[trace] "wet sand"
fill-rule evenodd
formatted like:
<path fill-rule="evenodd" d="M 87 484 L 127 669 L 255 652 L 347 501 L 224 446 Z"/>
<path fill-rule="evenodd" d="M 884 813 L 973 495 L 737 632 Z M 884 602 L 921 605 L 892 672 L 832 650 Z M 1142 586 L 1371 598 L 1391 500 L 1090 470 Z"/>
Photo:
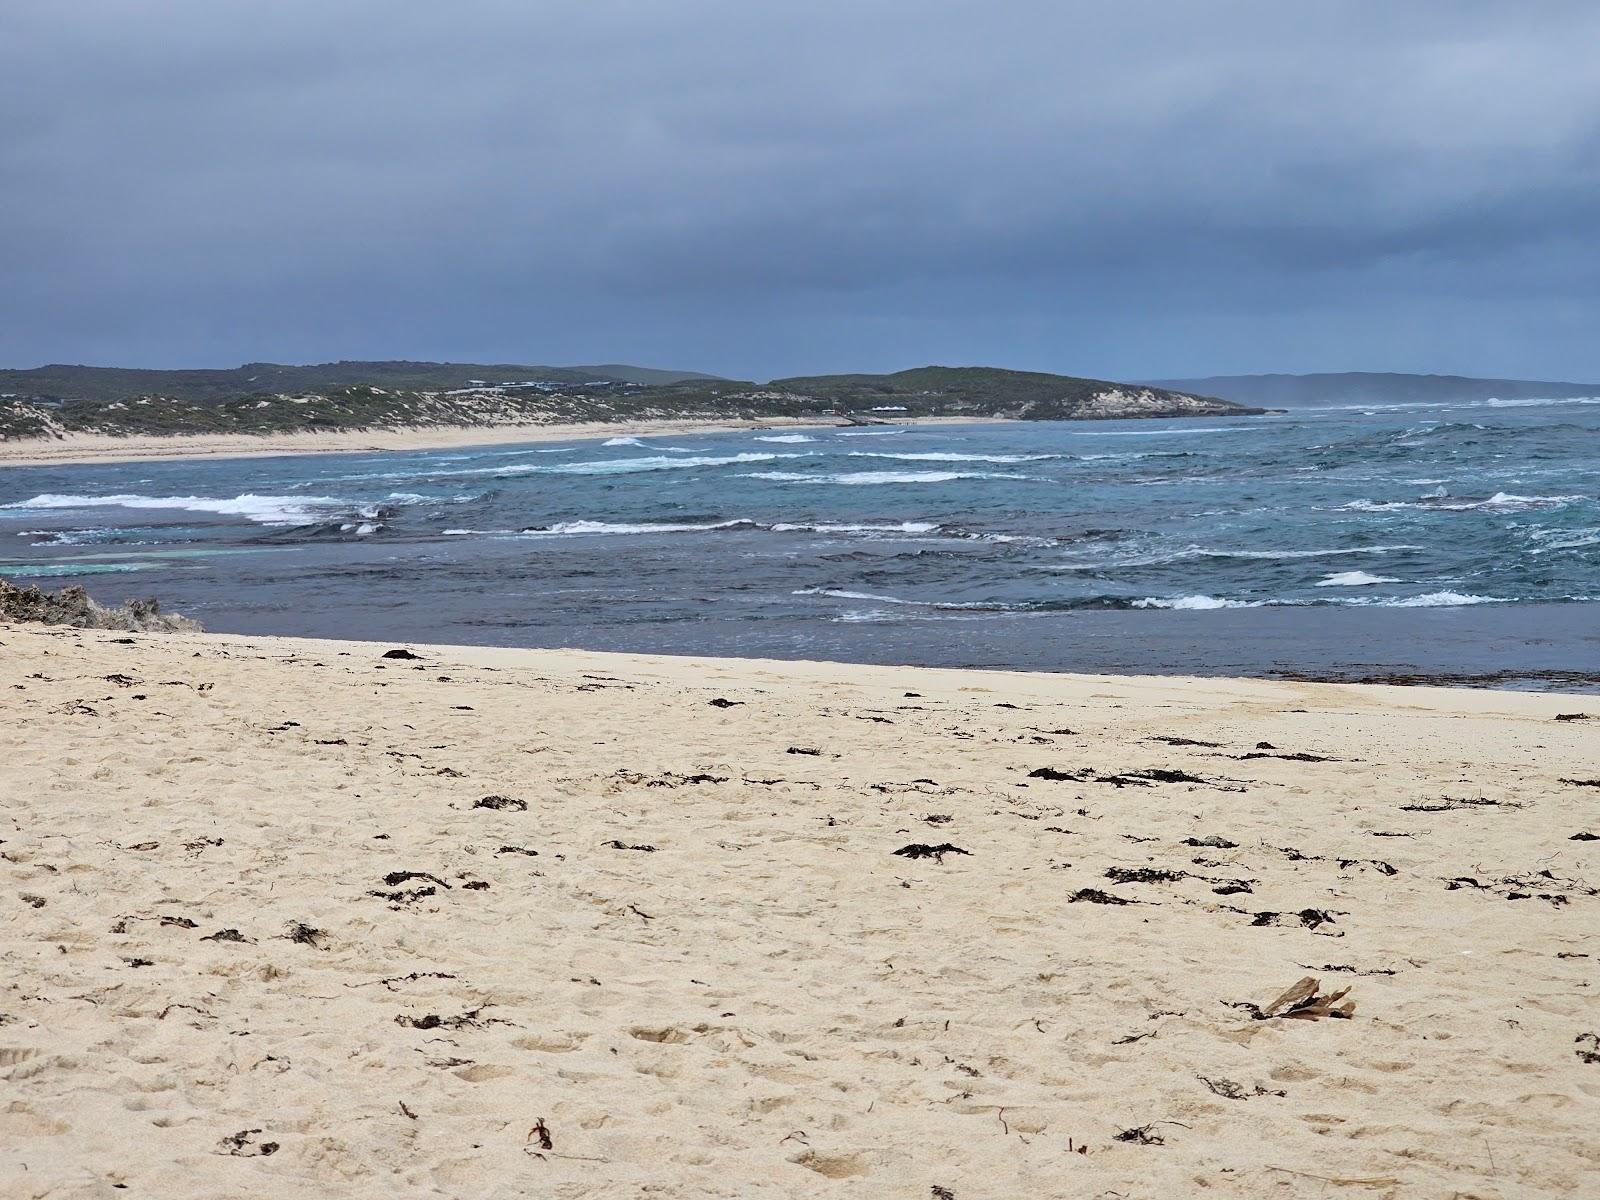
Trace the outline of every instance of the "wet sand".
<path fill-rule="evenodd" d="M 1600 1191 L 1600 1021 L 1593 991 L 1600 920 L 1600 710 L 1593 697 L 1247 681 L 1050 675 L 414 646 L 419 658 L 382 658 L 387 645 L 194 635 L 155 636 L 0 627 L 0 1195 L 32 1197 L 700 1196 L 735 1197 L 1582 1196 Z M 1268 1002 L 1307 976 L 1350 1015 L 1274 1016 Z"/>

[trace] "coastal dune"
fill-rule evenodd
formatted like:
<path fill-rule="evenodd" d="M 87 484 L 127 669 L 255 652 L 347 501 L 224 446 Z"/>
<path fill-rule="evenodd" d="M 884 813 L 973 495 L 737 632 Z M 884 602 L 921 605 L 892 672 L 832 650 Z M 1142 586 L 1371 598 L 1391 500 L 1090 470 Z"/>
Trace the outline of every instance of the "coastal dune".
<path fill-rule="evenodd" d="M 140 635 L 9 626 L 0 639 L 0 1195 L 22 1197 L 764 1197 L 1581 1196 L 1600 1192 L 1600 1011 L 1594 991 L 1600 908 L 1600 703 L 1592 697 L 1239 681 L 1040 675 L 415 646 L 178 634 Z"/>

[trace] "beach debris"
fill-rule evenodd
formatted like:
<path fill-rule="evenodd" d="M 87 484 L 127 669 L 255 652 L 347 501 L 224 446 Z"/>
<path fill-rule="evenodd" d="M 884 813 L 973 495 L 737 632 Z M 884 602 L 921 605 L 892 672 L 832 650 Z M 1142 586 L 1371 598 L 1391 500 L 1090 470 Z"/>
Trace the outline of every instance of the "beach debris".
<path fill-rule="evenodd" d="M 822 752 L 819 748 L 794 746 L 787 747 L 786 753 L 791 755 L 814 756 L 820 756 Z"/>
<path fill-rule="evenodd" d="M 391 991 L 397 990 L 394 985 L 413 982 L 426 979 L 446 979 L 451 980 L 459 978 L 452 973 L 431 972 L 412 972 L 408 974 L 383 978 L 378 980 L 371 980 L 361 983 L 345 983 L 346 988 L 354 988 L 368 986 L 375 984 L 380 985 Z"/>
<path fill-rule="evenodd" d="M 525 1144 L 537 1140 L 539 1149 L 548 1151 L 553 1149 L 553 1139 L 546 1122 L 546 1118 L 540 1117 L 530 1129 L 525 1140 Z"/>
<path fill-rule="evenodd" d="M 1574 1052 L 1584 1064 L 1600 1064 L 1600 1034 L 1590 1032 L 1577 1035 L 1574 1042 L 1579 1048 Z"/>
<path fill-rule="evenodd" d="M 1251 1090 L 1246 1090 L 1243 1085 L 1225 1078 L 1213 1079 L 1199 1074 L 1198 1077 L 1213 1094 L 1232 1100 L 1246 1100 L 1254 1096 L 1265 1096 L 1286 1097 L 1286 1091 L 1268 1089 L 1256 1084 Z"/>
<path fill-rule="evenodd" d="M 1324 964 L 1318 968 L 1305 964 L 1296 964 L 1307 970 L 1314 970 L 1350 973 L 1363 976 L 1392 976 L 1396 974 L 1396 970 L 1383 968 L 1367 969 L 1361 969 L 1345 964 Z"/>
<path fill-rule="evenodd" d="M 202 838 L 183 843 L 184 850 L 189 853 L 191 857 L 198 857 L 206 848 L 224 845 L 224 838 Z"/>
<path fill-rule="evenodd" d="M 1600 788 L 1600 778 L 1585 779 L 1569 778 L 1560 778 L 1559 782 L 1566 785 L 1582 787 Z"/>
<path fill-rule="evenodd" d="M 408 649 L 402 648 L 396 648 L 384 652 L 380 657 L 391 660 L 417 660 L 422 657 Z"/>
<path fill-rule="evenodd" d="M 936 845 L 913 843 L 894 851 L 893 854 L 913 859 L 933 858 L 936 862 L 942 865 L 944 855 L 951 853 L 970 856 L 970 852 L 949 842 Z"/>
<path fill-rule="evenodd" d="M 1145 740 L 1177 747 L 1221 748 L 1222 743 L 1213 742 L 1177 736 L 1154 736 Z"/>
<path fill-rule="evenodd" d="M 1581 832 L 1570 836 L 1569 840 L 1573 841 L 1590 842 L 1600 840 L 1600 835 L 1588 832 Z"/>
<path fill-rule="evenodd" d="M 1101 890 L 1090 888 L 1080 888 L 1067 896 L 1068 903 L 1085 902 L 1106 905 L 1122 906 L 1143 903 L 1140 901 L 1132 900 L 1110 894 Z"/>
<path fill-rule="evenodd" d="M 1266 1004 L 1258 1006 L 1249 1002 L 1228 1002 L 1229 1006 L 1249 1012 L 1254 1020 L 1284 1019 L 1319 1020 L 1325 1017 L 1344 1019 L 1350 1018 L 1356 1009 L 1355 1001 L 1343 999 L 1351 991 L 1348 987 L 1325 994 L 1320 994 L 1320 981 L 1314 976 L 1305 976 Z"/>
<path fill-rule="evenodd" d="M 300 922 L 293 922 L 288 927 L 288 932 L 281 936 L 298 944 L 308 945 L 314 948 L 321 948 L 319 939 L 326 936 L 325 931 Z"/>
<path fill-rule="evenodd" d="M 464 890 L 489 890 L 491 885 L 486 881 L 482 880 L 472 880 L 463 884 Z"/>
<path fill-rule="evenodd" d="M 384 876 L 383 881 L 387 886 L 394 887 L 413 880 L 424 880 L 449 890 L 450 885 L 438 877 L 430 873 L 414 871 L 395 871 Z"/>
<path fill-rule="evenodd" d="M 618 839 L 612 839 L 601 843 L 602 847 L 623 850 L 650 852 L 656 852 L 658 847 L 648 844 L 627 844 Z"/>
<path fill-rule="evenodd" d="M 1161 1122 L 1153 1122 L 1149 1124 L 1124 1129 L 1113 1136 L 1115 1141 L 1147 1146 L 1154 1145 L 1165 1145 L 1165 1139 L 1153 1132 L 1154 1126 Z"/>
<path fill-rule="evenodd" d="M 486 809 L 500 811 L 526 811 L 528 807 L 527 802 L 520 799 L 498 795 L 487 795 L 474 802 L 472 806 L 475 809 Z"/>
<path fill-rule="evenodd" d="M 1483 881 L 1473 877 L 1462 876 L 1446 880 L 1446 890 L 1460 890 L 1467 888 L 1486 892 L 1513 901 L 1534 898 L 1545 900 L 1557 908 L 1568 904 L 1572 895 L 1591 896 L 1600 895 L 1600 889 L 1588 885 L 1580 880 L 1559 877 L 1549 870 L 1545 869 L 1528 876 L 1508 876 L 1495 880 Z"/>
<path fill-rule="evenodd" d="M 940 825 L 950 823 L 954 818 L 948 814 L 928 814 L 920 818 L 926 823 L 933 825 Z"/>
<path fill-rule="evenodd" d="M 1325 756 L 1302 752 L 1287 753 L 1257 750 L 1240 755 L 1231 756 L 1241 761 L 1263 759 L 1275 759 L 1300 762 L 1336 762 L 1341 760 Z"/>
<path fill-rule="evenodd" d="M 222 1138 L 219 1144 L 219 1152 L 238 1157 L 263 1157 L 272 1155 L 280 1148 L 279 1143 L 271 1141 L 252 1142 L 253 1137 L 263 1132 L 260 1128 L 242 1130 Z"/>
<path fill-rule="evenodd" d="M 46 906 L 47 902 L 44 897 L 29 893 L 19 893 L 19 899 L 35 909 L 41 909 Z"/>
<path fill-rule="evenodd" d="M 118 673 L 114 673 L 104 677 L 107 682 L 111 682 L 120 687 L 127 688 L 134 686 L 138 681 L 126 675 Z"/>
<path fill-rule="evenodd" d="M 394 1019 L 396 1024 L 418 1030 L 476 1028 L 481 1024 L 477 1018 L 486 1005 L 481 1005 L 460 1015 L 449 1017 L 442 1017 L 437 1014 L 427 1014 L 417 1017 L 406 1014 L 398 1014 Z"/>
<path fill-rule="evenodd" d="M 1369 867 L 1386 876 L 1393 876 L 1398 874 L 1398 869 L 1386 862 L 1378 860 L 1338 859 L 1338 863 L 1341 868 L 1348 869 L 1354 867 Z"/>
<path fill-rule="evenodd" d="M 1113 867 L 1106 870 L 1105 877 L 1119 884 L 1133 882 L 1150 883 L 1176 882 L 1189 876 L 1187 872 L 1148 867 L 1134 868 Z"/>
<path fill-rule="evenodd" d="M 1204 838 L 1185 838 L 1182 844 L 1193 847 L 1204 848 L 1229 849 L 1236 848 L 1239 844 L 1215 835 L 1211 835 Z"/>
<path fill-rule="evenodd" d="M 717 697 L 707 702 L 710 706 L 721 709 L 726 709 L 737 706 L 743 706 L 745 702 L 729 700 L 721 697 Z"/>
<path fill-rule="evenodd" d="M 1581 721 L 1590 719 L 1589 715 L 1585 712 L 1575 712 L 1571 713 L 1557 713 L 1554 719 L 1559 722 Z"/>
<path fill-rule="evenodd" d="M 224 928 L 213 934 L 203 937 L 199 940 L 224 942 L 249 943 L 253 940 L 247 938 L 238 930 L 234 928 Z"/>
<path fill-rule="evenodd" d="M 1253 914 L 1252 926 L 1269 926 L 1299 923 L 1302 927 L 1315 931 L 1323 924 L 1335 924 L 1335 914 L 1325 910 L 1309 908 L 1291 913 L 1284 913 L 1272 911 L 1257 912 Z M 1343 936 L 1341 933 L 1332 936 Z"/>
<path fill-rule="evenodd" d="M 684 775 L 668 772 L 655 776 L 649 776 L 639 772 L 624 769 L 614 773 L 614 777 L 625 783 L 658 788 L 673 788 L 681 786 L 704 783 L 726 783 L 730 777 L 719 776 L 703 773 Z"/>
<path fill-rule="evenodd" d="M 496 855 L 511 854 L 518 854 L 533 857 L 540 853 L 536 850 L 518 846 L 506 845 L 502 845 L 495 851 Z"/>
<path fill-rule="evenodd" d="M 931 1200 L 956 1200 L 956 1193 L 952 1190 L 946 1187 L 936 1184 L 930 1186 L 930 1194 Z"/>
<path fill-rule="evenodd" d="M 1083 768 L 1073 772 L 1062 771 L 1049 767 L 1042 767 L 1029 772 L 1028 777 L 1052 781 L 1091 782 L 1109 784 L 1119 788 L 1126 786 L 1150 786 L 1155 783 L 1190 783 L 1216 787 L 1222 790 L 1239 791 L 1244 789 L 1213 782 L 1179 769 L 1155 768 L 1102 775 L 1089 768 Z"/>
<path fill-rule="evenodd" d="M 1475 798 L 1466 797 L 1462 798 L 1443 797 L 1439 803 L 1420 803 L 1400 806 L 1400 811 L 1421 812 L 1433 813 L 1483 807 L 1502 807 L 1519 809 L 1524 806 L 1518 802 L 1491 799 L 1482 796 Z"/>

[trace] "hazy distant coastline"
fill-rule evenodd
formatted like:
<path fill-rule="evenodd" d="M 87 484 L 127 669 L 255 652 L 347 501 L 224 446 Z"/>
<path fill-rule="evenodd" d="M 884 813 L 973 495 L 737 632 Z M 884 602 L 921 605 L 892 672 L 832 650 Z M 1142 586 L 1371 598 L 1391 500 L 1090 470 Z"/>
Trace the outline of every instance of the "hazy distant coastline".
<path fill-rule="evenodd" d="M 1150 386 L 1203 393 L 1250 405 L 1283 406 L 1316 406 L 1545 400 L 1600 396 L 1600 383 L 1585 383 L 1468 377 L 1449 375 L 1364 372 L 1236 375 L 1149 381 Z"/>

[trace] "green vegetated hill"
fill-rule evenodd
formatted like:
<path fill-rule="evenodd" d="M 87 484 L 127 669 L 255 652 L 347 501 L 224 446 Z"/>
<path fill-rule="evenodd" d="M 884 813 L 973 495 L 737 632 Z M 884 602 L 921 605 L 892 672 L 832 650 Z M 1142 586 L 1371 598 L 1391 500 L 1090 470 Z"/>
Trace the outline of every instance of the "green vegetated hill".
<path fill-rule="evenodd" d="M 925 416 L 1069 419 L 1226 415 L 1261 411 L 1216 399 L 1158 388 L 1003 369 L 926 367 L 892 374 L 797 377 L 763 385 L 696 374 L 617 366 L 554 368 L 498 365 L 385 362 L 292 367 L 258 363 L 227 371 L 156 371 L 66 367 L 0 372 L 0 418 L 0 437 L 58 436 L 72 431 L 117 434 L 267 433 L 288 431 L 589 422 L 659 418 L 755 419 L 845 416 L 862 420 Z"/>
<path fill-rule="evenodd" d="M 1043 420 L 1214 415 L 1262 411 L 1207 396 L 1144 385 L 985 367 L 942 367 L 932 366 L 881 375 L 858 374 L 802 377 L 774 380 L 768 387 L 829 399 L 848 411 L 901 408 L 912 415 L 977 415 Z"/>
<path fill-rule="evenodd" d="M 236 368 L 167 370 L 54 365 L 22 370 L 0 370 L 0 392 L 50 397 L 110 401 L 153 395 L 191 401 L 223 401 L 258 393 L 306 393 L 357 386 L 417 391 L 462 389 L 478 384 L 525 384 L 535 382 L 584 385 L 600 381 L 661 385 L 715 378 L 704 374 L 620 365 L 558 367 L 521 364 L 461 364 L 401 361 L 343 361 L 312 365 L 249 363 Z"/>

